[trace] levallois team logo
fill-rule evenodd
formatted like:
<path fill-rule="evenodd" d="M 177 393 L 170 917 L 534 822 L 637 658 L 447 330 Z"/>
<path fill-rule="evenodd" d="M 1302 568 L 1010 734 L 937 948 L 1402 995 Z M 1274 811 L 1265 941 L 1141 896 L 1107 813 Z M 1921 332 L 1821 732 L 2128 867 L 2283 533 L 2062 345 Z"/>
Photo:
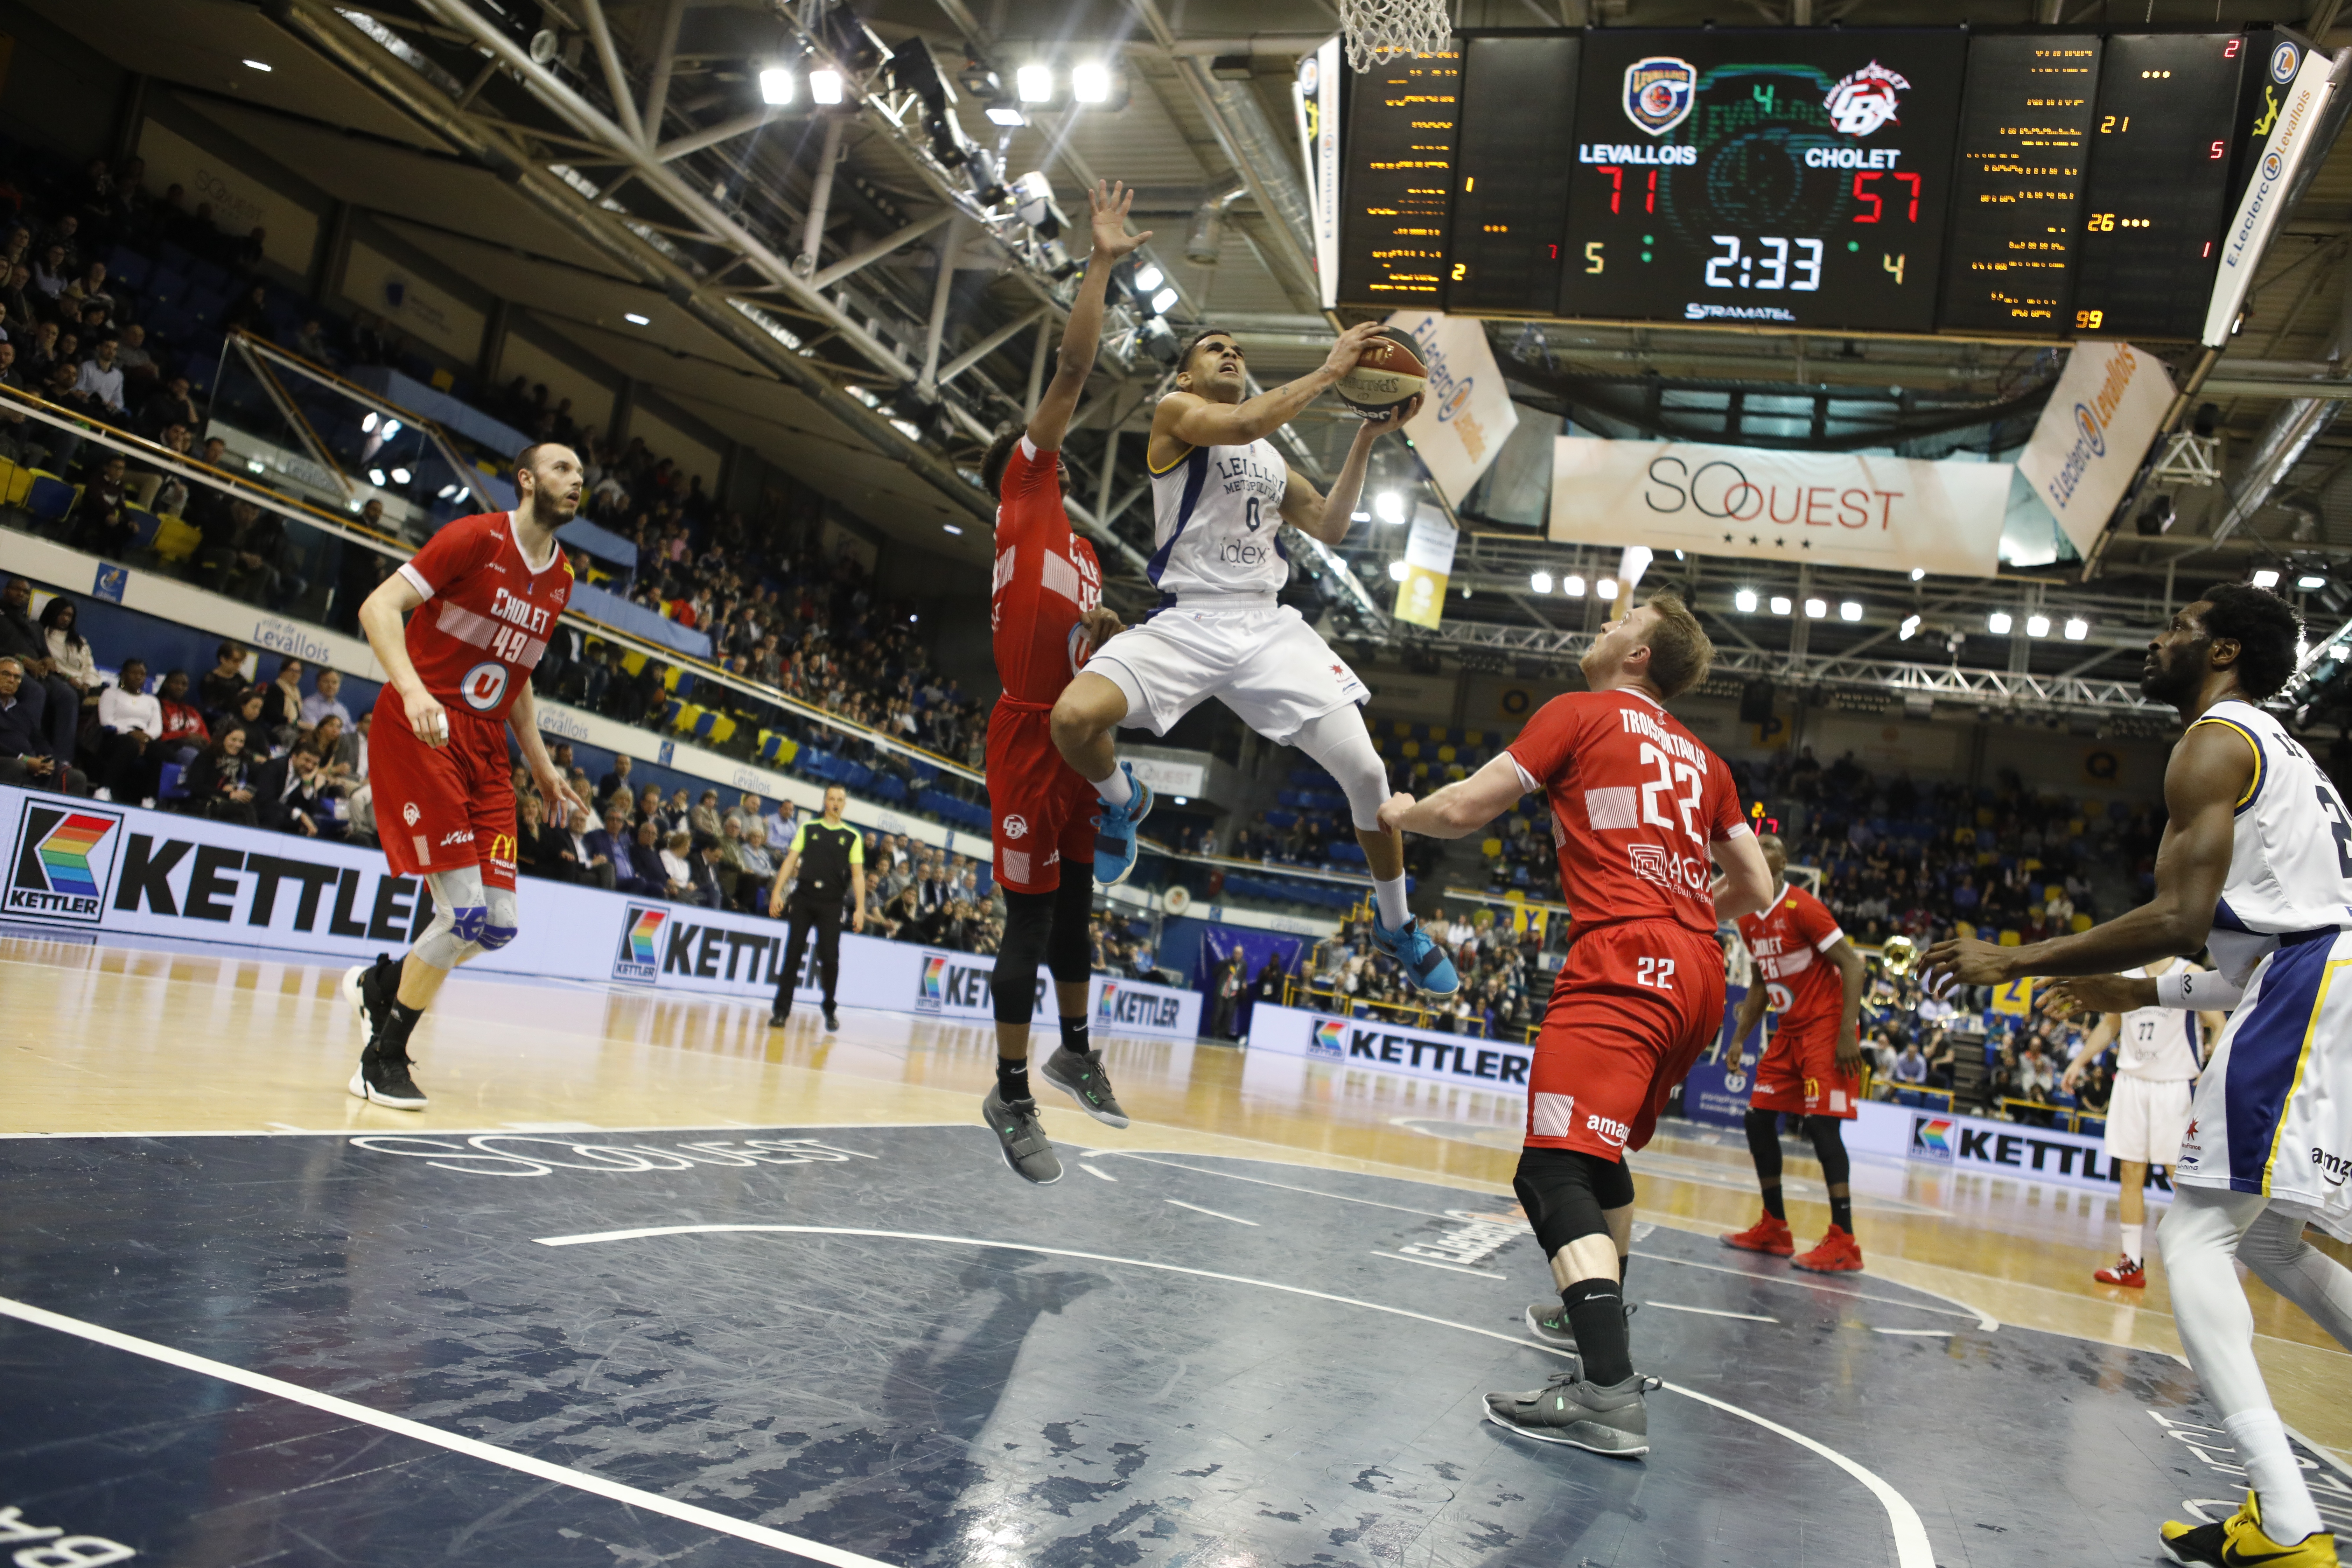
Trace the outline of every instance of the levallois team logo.
<path fill-rule="evenodd" d="M 5 891 L 5 910 L 7 914 L 94 927 L 102 921 L 103 897 L 121 840 L 121 814 L 81 806 L 64 808 L 27 802 L 21 820 Z"/>
<path fill-rule="evenodd" d="M 1697 71 L 1688 61 L 1674 57 L 1652 57 L 1636 61 L 1624 71 L 1622 105 L 1625 114 L 1635 126 L 1654 137 L 1672 130 L 1687 117 L 1695 103 Z"/>

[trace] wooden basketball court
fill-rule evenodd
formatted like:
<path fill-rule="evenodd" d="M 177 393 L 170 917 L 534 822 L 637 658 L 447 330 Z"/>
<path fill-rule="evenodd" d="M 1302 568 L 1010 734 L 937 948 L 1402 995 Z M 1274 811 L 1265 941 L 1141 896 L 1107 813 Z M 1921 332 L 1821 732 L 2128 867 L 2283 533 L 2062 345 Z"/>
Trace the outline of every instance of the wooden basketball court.
<path fill-rule="evenodd" d="M 230 949 L 187 950 L 0 939 L 7 1023 L 0 1130 L 10 1200 L 0 1306 L 0 1505 L 22 1522 L 177 1563 L 467 1561 L 908 1563 L 2146 1563 L 2161 1517 L 2230 1508 L 2242 1482 L 2179 1357 L 2159 1268 L 2143 1299 L 2090 1281 L 2115 1245 L 2109 1196 L 1858 1158 L 1856 1220 L 1869 1271 L 1822 1279 L 1716 1244 L 1758 1208 L 1744 1144 L 1681 1124 L 1636 1158 L 1641 1224 L 1629 1285 L 1636 1364 L 1655 1376 L 1650 1458 L 1628 1463 L 1518 1440 L 1480 1420 L 1485 1390 L 1533 1387 L 1567 1365 L 1518 1323 L 1548 1277 L 1509 1196 L 1519 1101 L 1324 1064 L 1269 1094 L 1231 1047 L 1114 1038 L 1106 1058 L 1136 1125 L 1118 1132 L 1049 1106 L 1069 1174 L 1040 1190 L 1007 1173 L 975 1116 L 994 1048 L 987 1029 L 845 1005 L 835 1035 L 808 1008 L 776 1033 L 756 1005 L 661 999 L 627 987 L 456 977 L 415 1045 L 429 1110 L 398 1114 L 344 1093 L 359 1037 L 330 966 Z M 2338 1528 L 2352 1522 L 2352 1359 L 2253 1281 L 2259 1357 Z M 1827 1222 L 1817 1170 L 1790 1144 L 1790 1220 L 1807 1240 Z"/>

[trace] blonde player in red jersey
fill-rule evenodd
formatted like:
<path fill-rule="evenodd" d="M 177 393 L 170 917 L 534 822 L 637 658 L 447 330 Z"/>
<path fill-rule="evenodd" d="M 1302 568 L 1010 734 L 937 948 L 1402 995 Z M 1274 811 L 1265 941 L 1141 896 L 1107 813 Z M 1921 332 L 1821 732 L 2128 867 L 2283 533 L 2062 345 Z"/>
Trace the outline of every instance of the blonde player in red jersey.
<path fill-rule="evenodd" d="M 400 963 L 384 956 L 346 973 L 342 990 L 367 1028 L 368 1043 L 349 1087 L 354 1096 L 395 1109 L 422 1110 L 427 1099 L 413 1081 L 406 1042 L 450 970 L 516 936 L 516 805 L 506 739 L 509 725 L 550 809 L 584 807 L 552 761 L 538 731 L 530 679 L 568 602 L 573 575 L 554 532 L 578 511 L 584 482 L 580 459 L 568 446 L 540 442 L 517 457 L 515 510 L 455 519 L 373 592 L 360 608 L 358 619 L 387 679 L 376 702 L 370 752 L 371 776 L 382 844 L 394 872 L 424 879 L 435 900 L 436 917 Z"/>
<path fill-rule="evenodd" d="M 1125 628 L 1101 603 L 1101 570 L 1090 545 L 1073 532 L 1064 503 L 1066 475 L 1058 452 L 1097 358 L 1109 273 L 1116 263 L 1151 237 L 1124 232 L 1134 193 L 1099 181 L 1089 195 L 1093 248 L 1071 310 L 1055 375 L 1023 433 L 999 437 L 982 459 L 982 480 L 1000 495 L 992 589 L 992 648 L 1003 689 L 990 721 L 985 768 L 994 842 L 994 873 L 1005 894 L 1007 919 L 992 980 L 999 1052 L 996 1086 L 983 1098 L 982 1112 L 1011 1170 L 1037 1185 L 1059 1181 L 1063 1171 L 1039 1118 L 1028 1075 L 1029 1036 L 1041 960 L 1051 969 L 1059 1007 L 1062 1045 L 1041 1070 L 1047 1082 L 1069 1094 L 1087 1115 L 1116 1128 L 1129 1125 L 1087 1037 L 1087 1016 L 1097 802 L 1096 790 L 1063 760 L 1050 735 L 1053 705 L 1094 647 Z"/>
<path fill-rule="evenodd" d="M 1618 1456 L 1649 1451 L 1643 1381 L 1633 1369 L 1622 1293 L 1635 1190 L 1622 1155 L 1647 1144 L 1664 1100 L 1721 1027 L 1725 980 L 1717 922 L 1765 908 L 1773 887 L 1769 869 L 1747 825 L 1727 768 L 1664 710 L 1664 702 L 1704 679 L 1714 649 L 1686 605 L 1663 593 L 1604 627 L 1580 663 L 1591 689 L 1548 702 L 1501 756 L 1421 802 L 1400 793 L 1381 808 L 1381 826 L 1449 839 L 1476 831 L 1535 791 L 1546 796 L 1572 923 L 1570 952 L 1546 1010 L 1530 1068 L 1527 1139 L 1513 1185 L 1552 1269 L 1561 1303 L 1529 1309 L 1529 1324 L 1545 1342 L 1578 1351 L 1581 1367 L 1529 1394 L 1486 1395 L 1488 1419 L 1523 1436 Z"/>
<path fill-rule="evenodd" d="M 1738 1071 L 1744 1044 L 1770 1005 L 1780 1017 L 1759 1062 L 1745 1130 L 1759 1176 L 1766 1213 L 1753 1226 L 1720 1237 L 1729 1247 L 1788 1258 L 1795 1251 L 1782 1198 L 1780 1119 L 1783 1112 L 1803 1116 L 1828 1187 L 1832 1221 L 1819 1245 L 1792 1259 L 1793 1266 L 1819 1272 L 1860 1271 L 1864 1261 L 1853 1231 L 1850 1166 L 1840 1123 L 1857 1117 L 1863 1064 L 1859 1037 L 1860 1005 L 1867 977 L 1867 963 L 1846 938 L 1833 915 L 1810 891 L 1786 884 L 1787 852 L 1776 834 L 1758 837 L 1774 880 L 1776 893 L 1764 912 L 1739 917 L 1737 927 L 1755 963 L 1757 976 L 1738 1007 L 1724 1066 Z"/>

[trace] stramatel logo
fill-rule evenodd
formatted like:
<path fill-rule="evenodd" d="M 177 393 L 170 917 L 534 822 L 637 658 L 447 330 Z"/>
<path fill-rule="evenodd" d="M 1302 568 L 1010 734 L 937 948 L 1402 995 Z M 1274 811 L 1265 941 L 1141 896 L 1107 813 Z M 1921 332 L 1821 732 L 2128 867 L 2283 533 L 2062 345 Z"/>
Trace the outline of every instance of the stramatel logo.
<path fill-rule="evenodd" d="M 1913 1119 L 1910 1150 L 1912 1156 L 1950 1163 L 1954 1157 L 1952 1132 L 1955 1125 L 1951 1118 L 1915 1114 Z"/>
<path fill-rule="evenodd" d="M 669 910 L 632 903 L 626 910 L 624 931 L 613 966 L 613 977 L 618 979 L 651 984 L 657 979 L 660 964 L 659 936 L 665 923 L 672 917 Z"/>
<path fill-rule="evenodd" d="M 5 912 L 84 925 L 98 925 L 102 918 L 103 897 L 120 839 L 121 814 L 85 807 L 61 808 L 28 802 L 22 819 L 5 895 Z"/>

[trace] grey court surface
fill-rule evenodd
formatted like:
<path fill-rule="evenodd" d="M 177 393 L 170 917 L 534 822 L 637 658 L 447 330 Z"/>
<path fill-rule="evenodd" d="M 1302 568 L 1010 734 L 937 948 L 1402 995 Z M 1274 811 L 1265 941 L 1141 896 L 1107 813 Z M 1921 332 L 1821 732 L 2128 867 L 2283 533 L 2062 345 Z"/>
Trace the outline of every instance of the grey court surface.
<path fill-rule="evenodd" d="M 2185 1368 L 2172 1359 L 1995 1324 L 1969 1307 L 1864 1275 L 1819 1279 L 1671 1229 L 1644 1229 L 1631 1276 L 1636 1363 L 1667 1383 L 1650 1397 L 1654 1453 L 1633 1462 L 1524 1442 L 1481 1420 L 1484 1391 L 1533 1387 L 1570 1363 L 1528 1341 L 1518 1313 L 1548 1288 L 1534 1244 L 1503 1203 L 1424 1184 L 1202 1156 L 1064 1151 L 1071 1173 L 1049 1190 L 1018 1183 L 979 1126 L 349 1136 L 32 1138 L 0 1140 L 0 1542 L 89 1541 L 76 1560 L 187 1563 L 728 1564 L 792 1561 L 1078 1568 L 1097 1564 L 1900 1564 L 2149 1563 L 2162 1518 L 2228 1510 L 2242 1482 Z M 2352 1483 L 2321 1468 L 2324 1507 L 2352 1523 Z"/>

